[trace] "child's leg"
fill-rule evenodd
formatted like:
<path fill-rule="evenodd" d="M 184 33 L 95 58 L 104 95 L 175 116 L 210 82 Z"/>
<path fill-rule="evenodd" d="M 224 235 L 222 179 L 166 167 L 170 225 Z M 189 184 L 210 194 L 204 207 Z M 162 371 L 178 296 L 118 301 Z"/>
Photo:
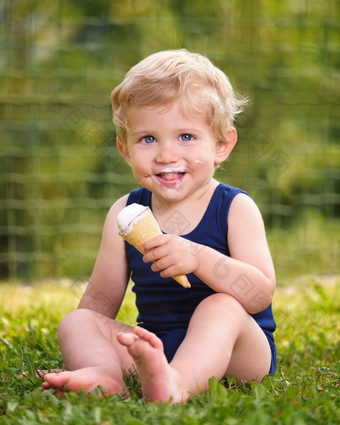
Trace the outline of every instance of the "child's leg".
<path fill-rule="evenodd" d="M 46 381 L 42 384 L 44 388 L 56 388 L 61 390 L 74 391 L 84 390 L 90 393 L 98 386 L 102 386 L 107 393 L 114 394 L 124 389 L 123 375 L 122 371 L 130 369 L 132 365 L 132 360 L 126 348 L 117 342 L 116 334 L 121 331 L 128 333 L 133 331 L 132 327 L 115 321 L 90 310 L 81 309 L 73 312 L 66 316 L 59 325 L 58 334 L 58 339 L 64 362 L 67 371 L 47 374 L 43 377 Z"/>
<path fill-rule="evenodd" d="M 208 380 L 213 376 L 220 380 L 227 374 L 232 374 L 241 380 L 262 379 L 269 371 L 271 360 L 271 353 L 268 341 L 263 332 L 251 317 L 235 299 L 225 294 L 215 294 L 204 300 L 197 308 L 190 322 L 187 334 L 171 363 L 167 363 L 164 355 L 161 341 L 154 335 L 144 329 L 136 328 L 134 334 L 117 334 L 118 340 L 127 347 L 130 354 L 133 358 L 140 376 L 142 384 L 143 395 L 150 400 L 168 400 L 172 398 L 173 402 L 185 401 L 191 393 L 197 393 L 208 389 Z"/>

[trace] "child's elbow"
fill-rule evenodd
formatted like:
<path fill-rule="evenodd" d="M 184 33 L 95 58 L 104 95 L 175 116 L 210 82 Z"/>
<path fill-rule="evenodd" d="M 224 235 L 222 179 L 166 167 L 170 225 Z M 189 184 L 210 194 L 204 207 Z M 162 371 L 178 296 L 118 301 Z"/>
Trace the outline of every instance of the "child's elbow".
<path fill-rule="evenodd" d="M 268 279 L 264 288 L 259 290 L 250 301 L 247 306 L 247 310 L 249 314 L 254 314 L 259 313 L 263 311 L 270 306 L 274 293 L 276 285 L 275 279 Z"/>

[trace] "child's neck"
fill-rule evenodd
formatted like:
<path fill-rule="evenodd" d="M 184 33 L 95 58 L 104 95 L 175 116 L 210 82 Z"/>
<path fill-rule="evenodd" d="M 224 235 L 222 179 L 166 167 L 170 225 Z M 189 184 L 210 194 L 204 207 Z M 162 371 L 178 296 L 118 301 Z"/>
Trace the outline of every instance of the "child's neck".
<path fill-rule="evenodd" d="M 190 198 L 190 200 L 183 200 L 179 202 L 169 203 L 162 203 L 152 195 L 152 210 L 163 232 L 181 235 L 187 234 L 193 231 L 198 225 L 202 219 L 207 209 L 215 190 L 219 183 L 218 181 L 214 180 L 206 191 L 196 198 Z"/>

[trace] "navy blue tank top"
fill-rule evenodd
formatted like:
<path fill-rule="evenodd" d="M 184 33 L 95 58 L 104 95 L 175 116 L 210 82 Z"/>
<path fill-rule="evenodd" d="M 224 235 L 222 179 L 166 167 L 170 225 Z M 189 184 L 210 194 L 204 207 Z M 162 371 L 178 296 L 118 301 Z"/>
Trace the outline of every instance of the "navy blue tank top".
<path fill-rule="evenodd" d="M 139 313 L 137 322 L 152 331 L 169 330 L 180 328 L 187 328 L 191 317 L 199 303 L 205 298 L 215 292 L 194 274 L 187 274 L 188 279 L 191 284 L 191 289 L 184 288 L 171 278 L 162 278 L 159 273 L 151 271 L 151 264 L 143 262 L 141 253 L 130 244 L 125 243 L 129 267 L 132 273 L 131 277 L 134 284 L 132 291 L 136 294 L 136 304 Z M 227 240 L 228 224 L 228 214 L 231 203 L 237 194 L 246 192 L 236 188 L 220 183 L 215 190 L 203 217 L 197 227 L 189 233 L 180 236 L 189 240 L 212 248 L 230 257 Z M 271 305 L 263 311 L 252 316 L 270 339 L 276 327 Z M 128 198 L 127 204 L 136 203 L 152 208 L 151 201 L 151 192 L 144 188 L 140 188 L 131 192 Z M 216 263 L 216 273 L 227 273 L 224 264 Z M 171 218 L 168 226 L 171 230 Z M 178 220 L 176 225 L 178 229 Z"/>

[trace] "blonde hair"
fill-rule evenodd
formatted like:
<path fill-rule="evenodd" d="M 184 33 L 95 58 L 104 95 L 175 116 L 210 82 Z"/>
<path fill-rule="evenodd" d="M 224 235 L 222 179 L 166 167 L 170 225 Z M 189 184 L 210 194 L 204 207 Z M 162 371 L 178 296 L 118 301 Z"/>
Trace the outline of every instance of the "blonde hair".
<path fill-rule="evenodd" d="M 246 101 L 235 93 L 228 77 L 207 58 L 199 54 L 190 52 L 184 49 L 163 51 L 148 56 L 129 70 L 121 84 L 116 87 L 111 94 L 113 113 L 113 121 L 116 127 L 117 137 L 122 144 L 126 143 L 126 133 L 128 128 L 127 115 L 127 110 L 131 105 L 138 106 L 165 105 L 175 100 L 180 99 L 182 107 L 187 110 L 194 108 L 197 112 L 202 112 L 202 105 L 206 113 L 206 118 L 217 140 L 226 140 L 226 129 L 232 126 L 236 115 L 242 111 Z"/>

